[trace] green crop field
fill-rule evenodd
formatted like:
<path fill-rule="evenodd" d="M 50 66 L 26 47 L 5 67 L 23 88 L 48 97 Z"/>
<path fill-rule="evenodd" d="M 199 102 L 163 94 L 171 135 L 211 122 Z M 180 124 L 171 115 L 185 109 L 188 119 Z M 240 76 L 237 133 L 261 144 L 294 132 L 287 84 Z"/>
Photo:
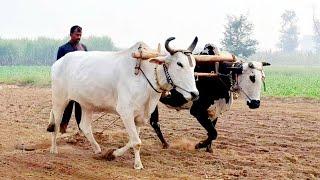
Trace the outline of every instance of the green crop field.
<path fill-rule="evenodd" d="M 0 66 L 0 83 L 5 84 L 29 85 L 42 86 L 49 86 L 51 82 L 50 81 L 50 67 L 48 66 Z"/>
<path fill-rule="evenodd" d="M 311 98 L 320 99 L 320 67 L 313 67 L 291 66 L 284 67 L 276 66 L 278 67 L 271 66 L 265 68 L 266 76 L 266 83 L 267 91 L 262 93 L 264 96 L 285 97 L 306 97 Z M 0 66 L 0 83 L 5 84 L 29 85 L 40 86 L 50 86 L 50 67 L 46 66 Z"/>
<path fill-rule="evenodd" d="M 266 77 L 266 81 L 267 91 L 262 93 L 267 96 L 284 97 L 306 97 L 320 99 L 320 67 L 312 67 L 292 66 L 274 67 L 270 66 L 265 68 Z"/>

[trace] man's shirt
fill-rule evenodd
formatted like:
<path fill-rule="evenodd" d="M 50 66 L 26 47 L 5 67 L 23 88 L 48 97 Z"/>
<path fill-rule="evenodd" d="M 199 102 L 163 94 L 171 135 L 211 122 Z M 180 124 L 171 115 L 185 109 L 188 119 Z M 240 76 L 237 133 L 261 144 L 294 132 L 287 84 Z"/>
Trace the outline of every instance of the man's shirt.
<path fill-rule="evenodd" d="M 87 51 L 87 49 L 85 45 L 81 43 L 73 44 L 71 42 L 67 42 L 67 43 L 59 47 L 59 49 L 57 55 L 57 60 L 64 56 L 66 54 L 70 52 L 77 51 Z"/>

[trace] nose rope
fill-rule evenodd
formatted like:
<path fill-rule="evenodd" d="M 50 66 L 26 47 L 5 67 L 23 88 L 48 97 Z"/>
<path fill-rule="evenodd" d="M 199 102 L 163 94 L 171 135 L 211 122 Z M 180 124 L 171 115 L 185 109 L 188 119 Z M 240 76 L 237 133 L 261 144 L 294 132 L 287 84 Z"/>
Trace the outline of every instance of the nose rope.
<path fill-rule="evenodd" d="M 264 93 L 265 91 L 266 93 L 266 87 L 265 80 L 263 80 Z"/>
<path fill-rule="evenodd" d="M 240 90 L 251 102 L 252 100 L 246 92 L 240 87 L 238 78 L 238 74 L 236 74 L 236 83 L 234 88 L 232 89 L 236 90 Z M 263 85 L 264 89 L 264 93 L 266 90 L 266 86 L 264 78 L 262 78 Z M 263 69 L 255 68 L 253 68 L 261 72 L 262 75 L 263 73 Z"/>
<path fill-rule="evenodd" d="M 162 88 L 158 80 L 157 69 L 158 65 L 155 69 L 156 80 L 157 84 L 161 90 L 161 91 L 158 90 L 153 86 L 151 82 L 148 78 L 144 72 L 141 68 L 142 67 L 138 67 L 139 71 L 140 70 L 147 81 L 148 83 L 154 91 L 158 93 L 162 93 L 166 91 L 170 91 L 169 90 Z M 168 69 L 166 65 L 164 63 L 163 66 L 165 74 L 167 80 L 167 84 L 168 82 L 172 87 L 173 89 L 178 88 L 192 95 L 192 92 L 185 89 L 179 86 L 174 84 L 170 75 L 168 71 Z"/>
<path fill-rule="evenodd" d="M 251 102 L 252 100 L 249 96 L 242 88 L 243 87 L 240 87 L 238 78 L 238 74 L 236 74 L 236 83 L 234 88 L 232 89 L 237 90 L 238 90 L 242 92 L 247 98 L 247 100 L 248 98 Z"/>
<path fill-rule="evenodd" d="M 162 93 L 165 91 L 162 91 L 162 92 L 156 89 L 152 84 L 145 74 L 143 70 L 142 71 L 141 67 L 138 67 L 138 68 L 142 73 L 145 78 L 154 91 L 158 93 Z"/>
<path fill-rule="evenodd" d="M 242 91 L 243 95 L 244 94 L 251 102 L 252 100 L 244 90 L 240 87 L 239 86 L 239 90 Z"/>
<path fill-rule="evenodd" d="M 253 68 L 261 72 L 262 76 L 263 88 L 264 86 L 264 92 L 266 92 L 266 86 L 265 81 L 265 77 L 263 76 L 264 74 L 263 68 L 259 69 L 261 68 Z"/>

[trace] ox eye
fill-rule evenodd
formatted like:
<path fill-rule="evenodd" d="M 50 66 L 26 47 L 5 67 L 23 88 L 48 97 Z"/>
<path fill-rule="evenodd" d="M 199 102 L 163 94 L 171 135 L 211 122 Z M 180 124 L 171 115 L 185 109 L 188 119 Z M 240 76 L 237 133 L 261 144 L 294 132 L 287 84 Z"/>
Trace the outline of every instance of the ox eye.
<path fill-rule="evenodd" d="M 250 75 L 249 77 L 253 84 L 254 82 L 255 84 L 255 75 Z"/>
<path fill-rule="evenodd" d="M 181 67 L 182 69 L 183 67 L 183 66 L 181 62 L 177 62 L 177 65 Z"/>

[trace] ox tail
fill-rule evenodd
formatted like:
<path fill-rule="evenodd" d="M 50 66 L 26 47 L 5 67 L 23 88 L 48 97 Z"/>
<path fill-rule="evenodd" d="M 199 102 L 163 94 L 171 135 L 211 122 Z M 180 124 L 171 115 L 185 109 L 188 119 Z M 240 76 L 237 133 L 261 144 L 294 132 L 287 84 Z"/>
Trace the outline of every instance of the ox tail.
<path fill-rule="evenodd" d="M 49 123 L 47 129 L 48 132 L 54 132 L 55 130 L 55 122 L 53 110 L 51 110 L 50 114 Z"/>

